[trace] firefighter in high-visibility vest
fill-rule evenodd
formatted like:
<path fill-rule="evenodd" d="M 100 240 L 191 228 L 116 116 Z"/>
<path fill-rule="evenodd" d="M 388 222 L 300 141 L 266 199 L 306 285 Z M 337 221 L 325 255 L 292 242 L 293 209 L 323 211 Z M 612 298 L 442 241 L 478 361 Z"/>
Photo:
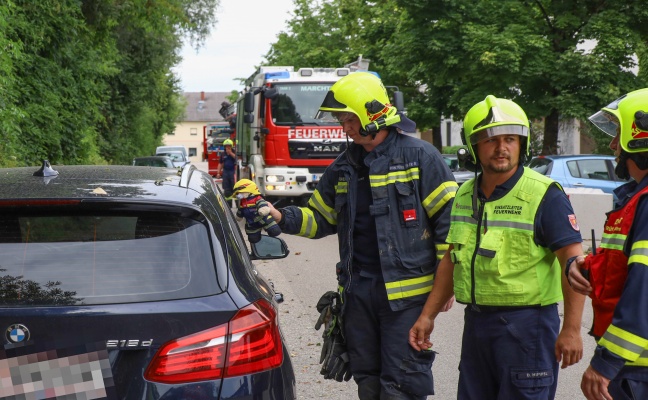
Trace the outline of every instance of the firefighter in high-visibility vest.
<path fill-rule="evenodd" d="M 600 247 L 592 254 L 572 266 L 569 271 L 570 282 L 575 289 L 591 296 L 594 315 L 592 333 L 597 340 L 597 348 L 588 368 L 583 375 L 581 387 L 587 399 L 648 399 L 648 196 L 648 88 L 627 93 L 588 118 L 594 125 L 612 137 L 610 147 L 618 158 L 615 172 L 621 179 L 633 179 L 614 190 L 617 200 L 612 211 L 608 213 Z M 585 279 L 581 270 L 589 272 L 589 280 Z"/>
<path fill-rule="evenodd" d="M 434 286 L 420 317 L 410 332 L 410 343 L 416 350 L 432 347 L 429 337 L 434 327 L 434 319 L 445 302 L 454 294 L 457 302 L 465 304 L 465 321 L 459 370 L 458 400 L 529 399 L 545 400 L 554 398 L 560 360 L 563 368 L 578 362 L 582 356 L 582 343 L 580 327 L 585 298 L 570 288 L 561 267 L 582 254 L 582 239 L 572 206 L 558 183 L 522 165 L 529 156 L 529 122 L 522 108 L 512 101 L 490 95 L 470 109 L 464 118 L 463 137 L 468 151 L 460 155 L 468 169 L 482 173 L 460 186 L 452 208 L 451 225 L 447 238 L 450 248 L 439 265 Z M 561 331 L 557 303 L 564 298 L 565 318 Z"/>
<path fill-rule="evenodd" d="M 338 234 L 340 259 L 335 268 L 339 284 L 338 293 L 331 292 L 322 297 L 317 307 L 324 315 L 331 308 L 339 324 L 328 325 L 324 337 L 321 372 L 326 379 L 347 380 L 352 376 L 358 386 L 358 397 L 363 400 L 421 400 L 434 393 L 431 367 L 435 356 L 434 351 L 416 351 L 407 344 L 407 332 L 418 316 L 432 286 L 438 261 L 448 248 L 445 239 L 450 222 L 449 215 L 457 185 L 451 172 L 438 151 L 429 143 L 400 132 L 415 132 L 415 123 L 402 114 L 390 103 L 387 92 L 379 78 L 368 72 L 355 72 L 342 78 L 331 87 L 320 108 L 322 118 L 338 121 L 351 141 L 344 152 L 326 169 L 306 207 L 291 206 L 271 211 L 283 232 L 316 239 L 333 234 Z"/>

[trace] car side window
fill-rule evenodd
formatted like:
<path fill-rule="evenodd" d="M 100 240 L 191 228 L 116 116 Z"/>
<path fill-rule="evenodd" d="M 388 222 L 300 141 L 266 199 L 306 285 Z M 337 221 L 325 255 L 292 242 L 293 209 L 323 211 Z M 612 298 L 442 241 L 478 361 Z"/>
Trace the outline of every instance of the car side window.
<path fill-rule="evenodd" d="M 609 174 L 606 162 L 605 160 L 592 159 L 590 160 L 580 160 L 576 162 L 580 171 L 580 178 L 590 179 L 605 180 L 611 181 L 613 179 Z"/>

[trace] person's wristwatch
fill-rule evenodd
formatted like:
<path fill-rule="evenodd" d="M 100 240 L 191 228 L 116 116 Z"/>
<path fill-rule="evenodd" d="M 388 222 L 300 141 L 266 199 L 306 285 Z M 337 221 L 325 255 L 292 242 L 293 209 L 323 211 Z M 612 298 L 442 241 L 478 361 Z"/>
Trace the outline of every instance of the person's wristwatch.
<path fill-rule="evenodd" d="M 572 256 L 566 261 L 565 270 L 565 275 L 568 279 L 569 277 L 569 271 L 571 264 L 580 256 Z"/>

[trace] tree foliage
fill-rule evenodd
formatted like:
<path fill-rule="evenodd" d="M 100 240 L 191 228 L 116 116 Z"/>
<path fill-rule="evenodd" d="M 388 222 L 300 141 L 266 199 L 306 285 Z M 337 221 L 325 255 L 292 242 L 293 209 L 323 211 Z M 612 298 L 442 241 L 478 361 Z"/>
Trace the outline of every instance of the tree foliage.
<path fill-rule="evenodd" d="M 178 79 L 170 70 L 178 61 L 183 37 L 187 37 L 198 47 L 213 23 L 218 0 L 81 0 L 12 0 L 0 6 L 0 166 L 35 165 L 45 158 L 56 164 L 105 163 L 127 163 L 135 156 L 151 153 L 164 134 L 172 132 L 176 121 L 183 111 Z"/>
<path fill-rule="evenodd" d="M 292 19 L 288 23 L 288 31 L 279 33 L 277 40 L 266 55 L 265 65 L 290 65 L 296 68 L 307 67 L 341 67 L 357 60 L 360 55 L 365 59 L 369 59 L 371 69 L 379 73 L 386 85 L 400 86 L 406 83 L 401 69 L 390 69 L 383 59 L 382 50 L 391 39 L 399 20 L 399 11 L 394 1 L 336 0 L 322 0 L 315 2 L 307 0 L 294 0 L 295 8 Z"/>
<path fill-rule="evenodd" d="M 560 118 L 584 118 L 622 94 L 646 86 L 648 75 L 641 67 L 648 59 L 648 10 L 643 1 L 561 0 L 389 0 L 378 2 L 359 0 L 327 0 L 316 5 L 304 0 L 295 0 L 295 14 L 288 31 L 279 36 L 268 56 L 268 62 L 295 60 L 312 65 L 314 61 L 340 62 L 363 54 L 372 60 L 372 68 L 380 72 L 386 82 L 393 81 L 409 91 L 408 111 L 421 128 L 437 128 L 443 115 L 460 119 L 471 106 L 491 94 L 512 99 L 522 106 L 531 119 L 544 119 L 543 154 L 556 153 L 558 125 Z"/>
<path fill-rule="evenodd" d="M 584 118 L 623 93 L 645 86 L 646 82 L 642 76 L 636 76 L 630 69 L 637 65 L 633 55 L 645 53 L 646 30 L 642 23 L 648 16 L 639 1 L 619 2 L 592 0 L 551 1 L 547 0 L 488 0 L 477 2 L 463 0 L 419 1 L 399 1 L 410 16 L 408 20 L 411 25 L 401 27 L 399 35 L 405 40 L 413 40 L 414 33 L 408 27 L 419 29 L 418 46 L 408 49 L 420 55 L 419 60 L 425 59 L 436 60 L 433 67 L 421 69 L 415 76 L 428 84 L 431 98 L 443 98 L 440 111 L 446 115 L 462 116 L 470 106 L 490 94 L 513 99 L 523 107 L 531 119 L 545 119 L 543 154 L 556 153 L 559 118 L 569 117 Z M 404 50 L 395 40 L 391 54 Z"/>

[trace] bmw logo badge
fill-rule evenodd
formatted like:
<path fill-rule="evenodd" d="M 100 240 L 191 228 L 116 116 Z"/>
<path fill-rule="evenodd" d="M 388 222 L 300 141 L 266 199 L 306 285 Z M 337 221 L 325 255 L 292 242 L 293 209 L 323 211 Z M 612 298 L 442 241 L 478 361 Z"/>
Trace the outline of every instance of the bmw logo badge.
<path fill-rule="evenodd" d="M 28 328 L 24 325 L 20 324 L 13 324 L 6 329 L 5 333 L 5 337 L 9 343 L 18 343 L 28 341 L 30 337 L 30 332 Z"/>

